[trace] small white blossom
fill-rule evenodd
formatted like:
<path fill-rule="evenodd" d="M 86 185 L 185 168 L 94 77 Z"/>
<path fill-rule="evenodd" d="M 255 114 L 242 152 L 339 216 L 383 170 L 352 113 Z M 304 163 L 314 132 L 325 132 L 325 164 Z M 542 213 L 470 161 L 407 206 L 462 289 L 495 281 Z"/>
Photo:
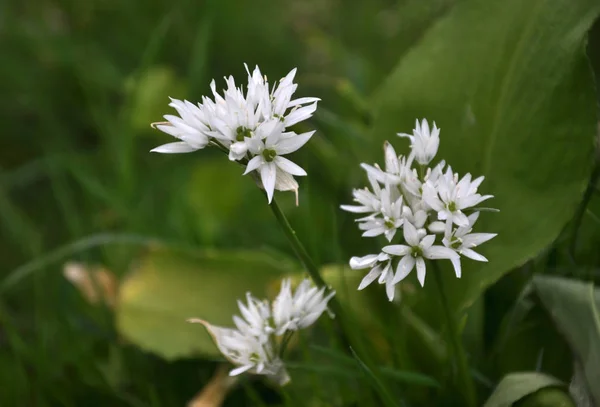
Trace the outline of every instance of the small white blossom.
<path fill-rule="evenodd" d="M 182 101 L 175 99 L 171 99 L 170 106 L 176 109 L 180 116 L 165 115 L 166 122 L 154 123 L 153 127 L 166 133 L 182 141 L 162 145 L 151 150 L 152 152 L 167 153 L 182 153 L 195 151 L 204 148 L 208 144 L 209 140 L 207 133 L 209 129 L 205 115 L 201 108 L 187 101 Z"/>
<path fill-rule="evenodd" d="M 216 345 L 225 358 L 236 366 L 229 374 L 233 376 L 246 372 L 267 376 L 280 385 L 286 384 L 290 379 L 283 362 L 280 358 L 285 345 L 281 340 L 282 335 L 290 335 L 294 332 L 312 325 L 322 314 L 326 310 L 329 300 L 335 295 L 334 291 L 328 291 L 324 288 L 317 288 L 307 279 L 303 280 L 292 295 L 290 279 L 284 279 L 282 284 L 280 293 L 272 303 L 266 300 L 258 300 L 248 293 L 246 303 L 237 301 L 242 317 L 234 316 L 233 319 L 236 329 L 216 326 L 200 319 L 191 319 L 187 322 L 201 323 L 207 330 L 212 337 Z"/>
<path fill-rule="evenodd" d="M 433 124 L 433 129 L 430 130 L 427 120 L 423 119 L 420 125 L 418 120 L 416 120 L 415 128 L 412 135 L 402 133 L 398 133 L 399 136 L 409 138 L 411 142 L 411 153 L 419 164 L 424 165 L 428 165 L 437 153 L 440 141 L 440 129 L 437 128 L 435 122 Z"/>
<path fill-rule="evenodd" d="M 342 205 L 341 209 L 354 213 L 367 214 L 356 221 L 363 237 L 376 237 L 383 234 L 390 243 L 400 235 L 404 236 L 401 242 L 383 247 L 381 254 L 350 258 L 350 267 L 356 270 L 369 269 L 368 273 L 362 280 L 358 289 L 363 289 L 377 279 L 380 284 L 385 284 L 387 295 L 391 302 L 394 298 L 397 285 L 416 267 L 418 281 L 423 285 L 426 277 L 426 261 L 451 260 L 457 277 L 461 276 L 460 255 L 479 261 L 488 261 L 472 249 L 491 239 L 496 234 L 486 233 L 471 233 L 479 213 L 468 216 L 462 211 L 470 209 L 493 196 L 477 194 L 477 190 L 484 178 L 471 179 L 470 173 L 460 179 L 443 160 L 435 165 L 428 166 L 438 152 L 440 130 L 434 125 L 431 131 L 427 121 L 417 122 L 412 135 L 399 134 L 411 138 L 411 152 L 407 158 L 398 154 L 388 142 L 384 143 L 385 170 L 377 165 L 360 164 L 368 176 L 371 189 L 355 189 L 352 194 L 357 205 Z M 417 168 L 412 168 L 414 161 L 418 163 Z M 400 228 L 403 233 L 397 233 Z"/>
<path fill-rule="evenodd" d="M 363 278 L 357 290 L 361 290 L 365 288 L 377 279 L 379 284 L 385 284 L 386 288 L 386 293 L 390 301 L 394 300 L 395 292 L 394 274 L 391 262 L 391 257 L 385 253 L 381 253 L 376 255 L 369 255 L 362 257 L 353 257 L 350 261 L 350 267 L 355 270 L 370 269 L 369 273 Z"/>
<path fill-rule="evenodd" d="M 480 184 L 484 180 L 483 176 L 471 181 L 471 174 L 467 174 L 458 182 L 458 175 L 452 173 L 452 169 L 448 168 L 445 174 L 439 177 L 436 183 L 428 181 L 423 185 L 423 200 L 434 210 L 438 212 L 438 219 L 452 222 L 458 226 L 466 227 L 469 223 L 467 217 L 462 211 L 466 209 L 471 208 L 488 199 L 494 196 L 488 195 L 483 196 L 477 193 L 477 189 Z"/>
<path fill-rule="evenodd" d="M 307 142 L 314 132 L 299 134 L 286 129 L 311 117 L 316 110 L 319 99 L 312 97 L 292 99 L 298 85 L 293 82 L 296 74 L 296 69 L 292 69 L 288 74 L 271 87 L 257 66 L 251 74 L 246 64 L 248 83 L 246 93 L 241 86 L 237 86 L 232 75 L 225 78 L 226 87 L 222 93 L 218 93 L 214 79 L 210 85 L 213 98 L 202 96 L 202 103 L 195 105 L 189 102 L 173 99 L 170 105 L 176 109 L 180 116 L 168 115 L 164 116 L 167 121 L 153 124 L 154 127 L 181 140 L 160 146 L 151 151 L 162 153 L 187 153 L 213 145 L 225 151 L 231 161 L 237 161 L 247 165 L 245 174 L 257 169 L 270 204 L 274 190 L 295 191 L 298 199 L 298 185 L 293 175 L 307 175 L 304 170 L 286 158 L 280 157 L 295 151 Z"/>
<path fill-rule="evenodd" d="M 416 264 L 418 282 L 423 286 L 425 281 L 426 271 L 425 259 L 430 259 L 434 260 L 441 259 L 447 259 L 451 260 L 460 256 L 454 251 L 444 246 L 439 246 L 433 245 L 435 239 L 435 235 L 429 235 L 419 238 L 416 228 L 407 221 L 404 225 L 404 238 L 407 244 L 385 246 L 383 249 L 384 252 L 392 255 L 401 257 L 394 278 L 394 285 L 402 280 L 414 269 Z M 454 270 L 459 277 L 460 275 L 460 268 Z"/>
<path fill-rule="evenodd" d="M 330 299 L 335 295 L 335 291 L 331 291 L 327 293 L 325 287 L 319 288 L 313 285 L 310 280 L 306 279 L 301 282 L 296 289 L 295 293 L 292 295 L 290 279 L 284 279 L 279 294 L 273 303 L 273 317 L 278 335 L 282 335 L 286 330 L 293 331 L 305 328 L 313 324 L 322 314 L 327 309 L 327 305 Z"/>
<path fill-rule="evenodd" d="M 455 228 L 447 227 L 446 230 L 444 239 L 442 241 L 445 246 L 454 250 L 459 254 L 474 260 L 482 262 L 488 262 L 487 258 L 472 249 L 486 242 L 498 235 L 494 233 L 470 233 L 479 216 L 480 212 L 475 212 L 468 217 L 469 225 L 466 227 L 461 227 Z M 453 259 L 453 262 L 459 262 L 459 259 Z"/>
<path fill-rule="evenodd" d="M 368 188 L 360 189 L 354 189 L 353 191 L 354 201 L 361 205 L 341 205 L 341 209 L 355 213 L 378 213 L 381 209 L 381 188 L 374 177 L 368 174 L 368 178 L 373 191 L 372 193 Z"/>
<path fill-rule="evenodd" d="M 203 320 L 197 319 L 190 319 L 189 322 L 202 324 L 207 330 L 213 339 L 219 350 L 225 358 L 237 367 L 231 370 L 229 376 L 235 376 L 245 372 L 268 376 L 280 385 L 283 385 L 289 382 L 289 377 L 283 363 L 276 353 L 276 351 L 271 343 L 263 343 L 253 336 L 247 335 L 237 330 L 213 325 Z"/>
<path fill-rule="evenodd" d="M 293 176 L 306 176 L 306 171 L 288 159 L 282 156 L 294 152 L 303 146 L 313 135 L 314 131 L 300 134 L 290 133 L 282 133 L 283 128 L 283 124 L 274 121 L 273 125 L 264 127 L 264 134 L 259 137 L 248 139 L 248 149 L 254 156 L 248 163 L 244 175 L 252 171 L 257 170 L 259 174 L 264 188 L 267 194 L 269 203 L 271 202 L 276 184 L 277 172 L 280 171 L 287 173 Z"/>

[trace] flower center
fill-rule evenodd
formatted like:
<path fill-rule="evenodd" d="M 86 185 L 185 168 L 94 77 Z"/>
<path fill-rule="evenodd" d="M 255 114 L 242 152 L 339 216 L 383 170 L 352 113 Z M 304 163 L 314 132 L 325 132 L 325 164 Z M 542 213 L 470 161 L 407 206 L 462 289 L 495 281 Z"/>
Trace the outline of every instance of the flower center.
<path fill-rule="evenodd" d="M 462 244 L 462 239 L 455 237 L 454 236 L 450 243 L 451 248 L 454 249 L 459 249 L 459 248 Z"/>
<path fill-rule="evenodd" d="M 263 150 L 262 154 L 264 158 L 267 162 L 272 162 L 274 158 L 275 158 L 277 154 L 275 150 L 271 149 L 266 149 L 264 150 Z"/>
<path fill-rule="evenodd" d="M 247 138 L 251 137 L 251 131 L 248 129 L 242 126 L 241 126 L 237 128 L 236 133 L 236 140 L 239 142 L 244 141 L 244 138 L 247 137 Z"/>
<path fill-rule="evenodd" d="M 420 246 L 413 246 L 411 249 L 411 255 L 416 258 L 419 257 L 423 257 L 423 251 Z"/>
<path fill-rule="evenodd" d="M 249 358 L 250 362 L 256 363 L 260 361 L 260 357 L 259 357 L 258 353 L 254 352 L 250 354 Z"/>
<path fill-rule="evenodd" d="M 447 206 L 447 207 L 450 212 L 454 212 L 458 210 L 456 203 L 454 202 L 449 202 Z"/>
<path fill-rule="evenodd" d="M 390 219 L 385 221 L 384 224 L 386 228 L 391 229 L 395 228 L 395 224 L 393 220 Z"/>

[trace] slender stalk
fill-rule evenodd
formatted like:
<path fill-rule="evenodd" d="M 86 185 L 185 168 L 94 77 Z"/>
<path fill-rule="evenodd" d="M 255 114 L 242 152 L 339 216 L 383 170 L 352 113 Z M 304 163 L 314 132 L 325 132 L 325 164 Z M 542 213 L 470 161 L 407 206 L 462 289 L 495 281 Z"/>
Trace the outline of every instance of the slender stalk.
<path fill-rule="evenodd" d="M 467 359 L 463 347 L 459 332 L 456 325 L 456 320 L 451 312 L 448 299 L 444 289 L 441 275 L 441 271 L 436 263 L 432 262 L 433 273 L 436 281 L 436 285 L 438 289 L 440 298 L 448 327 L 450 343 L 453 349 L 454 357 L 457 363 L 458 373 L 467 407 L 476 407 L 476 396 L 474 383 L 471 377 Z"/>
<path fill-rule="evenodd" d="M 316 266 L 284 214 L 281 210 L 274 197 L 270 205 L 272 211 L 283 230 L 296 255 L 301 262 L 315 284 L 320 287 L 328 287 Z M 352 330 L 348 327 L 346 319 L 344 318 L 342 308 L 335 295 L 329 302 L 329 306 L 335 315 L 334 321 L 337 325 L 340 332 L 342 342 L 345 348 L 356 355 L 352 346 L 363 348 L 361 340 L 351 341 L 351 334 Z M 376 379 L 379 386 L 386 387 L 383 383 L 375 374 L 374 364 L 367 352 L 360 352 L 363 358 L 361 362 L 368 368 L 371 373 Z M 380 400 L 385 407 L 394 407 L 397 405 L 386 398 L 387 389 L 385 395 L 375 391 L 374 396 Z"/>
<path fill-rule="evenodd" d="M 590 201 L 594 194 L 598 180 L 600 177 L 600 161 L 596 160 L 594 164 L 593 170 L 582 200 L 579 205 L 574 218 L 569 247 L 569 253 L 572 259 L 575 259 L 575 252 L 577 247 L 578 235 L 579 229 L 581 225 L 585 211 Z"/>
<path fill-rule="evenodd" d="M 287 219 L 285 215 L 281 210 L 274 197 L 270 206 L 272 211 L 283 230 L 295 253 L 305 268 L 316 285 L 320 287 L 327 287 L 327 285 L 321 276 L 319 270 L 312 260 Z M 329 303 L 333 312 L 337 315 L 341 308 L 335 297 L 333 297 Z"/>

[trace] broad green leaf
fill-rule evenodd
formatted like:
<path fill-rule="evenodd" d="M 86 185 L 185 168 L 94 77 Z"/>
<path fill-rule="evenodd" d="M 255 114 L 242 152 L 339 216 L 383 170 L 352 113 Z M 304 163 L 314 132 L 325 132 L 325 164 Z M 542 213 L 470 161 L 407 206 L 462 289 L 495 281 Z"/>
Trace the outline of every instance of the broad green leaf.
<path fill-rule="evenodd" d="M 533 281 L 534 286 L 542 302 L 570 346 L 576 358 L 582 365 L 589 390 L 596 403 L 600 403 L 600 358 L 600 293 L 594 290 L 594 285 L 564 278 L 541 276 L 536 276 Z"/>
<path fill-rule="evenodd" d="M 551 376 L 535 372 L 521 372 L 510 374 L 504 377 L 484 405 L 484 407 L 509 407 L 514 405 L 521 400 L 542 390 L 548 388 L 565 386 L 564 384 Z M 573 406 L 572 402 L 569 404 L 540 404 L 538 405 L 557 406 Z M 535 405 L 526 403 L 525 406 Z"/>
<path fill-rule="evenodd" d="M 123 336 L 137 345 L 168 359 L 188 357 L 197 354 L 206 356 L 219 355 L 210 337 L 200 325 L 186 323 L 186 319 L 194 317 L 204 319 L 215 325 L 232 326 L 232 315 L 238 314 L 237 299 L 243 300 L 247 291 L 260 298 L 265 295 L 269 282 L 295 270 L 295 266 L 287 261 L 255 252 L 233 251 L 207 251 L 193 253 L 160 249 L 147 254 L 121 286 L 116 310 L 117 326 Z"/>
<path fill-rule="evenodd" d="M 498 233 L 498 237 L 482 248 L 490 263 L 481 263 L 465 260 L 462 280 L 456 279 L 449 270 L 445 278 L 445 286 L 452 304 L 462 311 L 504 274 L 534 256 L 554 240 L 573 213 L 582 195 L 590 171 L 594 136 L 596 132 L 596 106 L 592 76 L 584 50 L 586 32 L 600 12 L 600 3 L 594 0 L 558 0 L 550 2 L 542 0 L 469 0 L 458 4 L 424 35 L 421 42 L 405 55 L 374 99 L 375 107 L 374 133 L 377 144 L 387 138 L 407 152 L 408 142 L 395 136 L 396 132 L 411 132 L 416 118 L 434 119 L 441 130 L 441 145 L 438 158 L 446 160 L 456 172 L 486 176 L 480 192 L 496 195 L 489 205 L 500 209 L 500 213 L 486 213 L 481 216 L 477 230 Z M 434 288 L 426 286 L 426 293 Z"/>

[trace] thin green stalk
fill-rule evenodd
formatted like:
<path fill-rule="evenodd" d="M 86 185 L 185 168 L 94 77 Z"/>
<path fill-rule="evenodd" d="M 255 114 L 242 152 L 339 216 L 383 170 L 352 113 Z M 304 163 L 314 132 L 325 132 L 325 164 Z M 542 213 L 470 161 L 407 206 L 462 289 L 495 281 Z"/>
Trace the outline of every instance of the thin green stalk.
<path fill-rule="evenodd" d="M 301 262 L 315 284 L 320 287 L 327 287 L 326 283 L 321 276 L 319 270 L 304 247 L 285 215 L 281 210 L 274 197 L 270 205 L 272 211 L 283 230 L 296 255 Z M 361 348 L 362 363 L 372 372 L 375 370 L 371 367 L 374 365 L 367 352 L 363 352 L 362 342 L 357 338 L 353 343 L 351 333 L 352 331 L 348 325 L 343 313 L 341 305 L 335 296 L 329 301 L 329 306 L 335 315 L 334 321 L 338 325 L 344 347 L 354 353 L 352 346 Z M 393 407 L 386 398 L 384 394 L 375 393 L 376 395 L 383 403 L 386 407 Z M 379 385 L 384 386 L 380 380 Z"/>
<path fill-rule="evenodd" d="M 476 396 L 474 383 L 471 377 L 467 359 L 463 348 L 461 339 L 456 324 L 456 320 L 451 311 L 448 299 L 445 292 L 441 275 L 441 271 L 436 263 L 432 263 L 433 268 L 433 272 L 441 301 L 444 314 L 447 321 L 450 343 L 453 349 L 453 353 L 457 364 L 459 378 L 467 407 L 476 407 Z"/>
<path fill-rule="evenodd" d="M 594 164 L 593 170 L 582 200 L 579 205 L 574 218 L 572 230 L 570 238 L 569 253 L 572 259 L 575 259 L 575 253 L 577 246 L 579 230 L 587 207 L 594 194 L 598 180 L 600 177 L 600 161 L 596 160 Z"/>
<path fill-rule="evenodd" d="M 281 210 L 274 197 L 270 206 L 270 207 L 285 234 L 295 253 L 305 268 L 316 285 L 320 287 L 327 287 L 327 283 L 323 280 L 317 267 L 313 262 L 297 235 L 291 226 L 285 215 Z M 341 314 L 341 307 L 334 296 L 329 303 L 332 310 L 336 315 Z"/>

